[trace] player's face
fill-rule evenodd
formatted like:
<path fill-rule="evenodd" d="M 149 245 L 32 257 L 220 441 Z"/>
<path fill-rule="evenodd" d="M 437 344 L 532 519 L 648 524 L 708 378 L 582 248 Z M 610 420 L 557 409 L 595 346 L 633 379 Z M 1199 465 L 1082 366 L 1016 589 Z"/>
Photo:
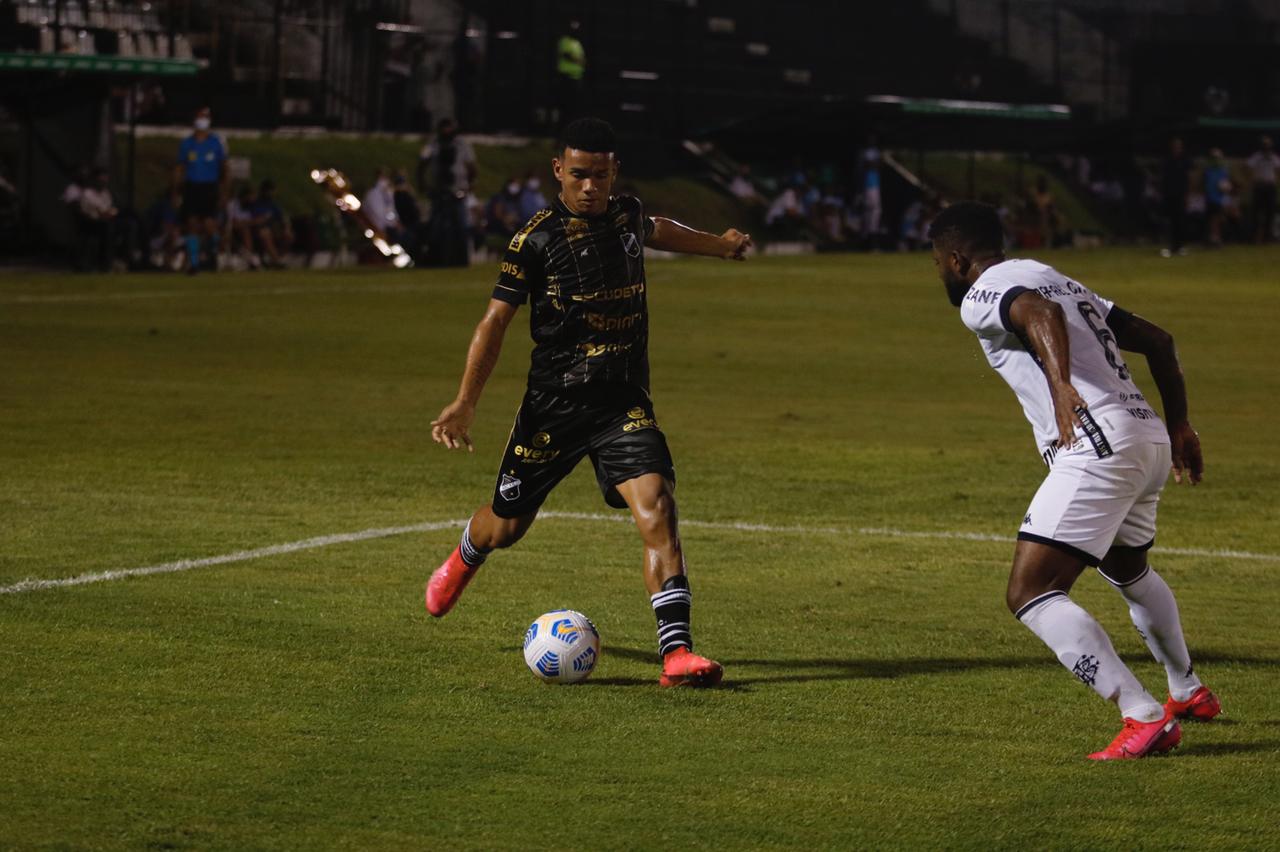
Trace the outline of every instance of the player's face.
<path fill-rule="evenodd" d="M 960 307 L 966 294 L 972 285 L 967 280 L 964 273 L 969 265 L 969 260 L 955 251 L 945 251 L 935 244 L 933 251 L 934 262 L 949 299 L 955 307 Z"/>
<path fill-rule="evenodd" d="M 598 215 L 606 210 L 618 169 L 618 163 L 613 153 L 588 152 L 566 147 L 561 158 L 553 159 L 554 174 L 561 186 L 560 196 L 569 210 L 582 215 Z"/>

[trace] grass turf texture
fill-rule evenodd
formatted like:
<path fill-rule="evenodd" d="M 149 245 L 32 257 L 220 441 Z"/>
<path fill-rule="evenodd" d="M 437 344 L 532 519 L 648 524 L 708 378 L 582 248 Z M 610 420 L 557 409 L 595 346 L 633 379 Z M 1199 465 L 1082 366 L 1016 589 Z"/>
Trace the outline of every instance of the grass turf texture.
<path fill-rule="evenodd" d="M 1118 731 L 1116 713 L 1068 675 L 1002 605 L 1011 544 L 832 532 L 765 533 L 686 525 L 698 648 L 726 663 L 725 688 L 703 692 L 658 690 L 652 615 L 640 581 L 639 540 L 625 523 L 547 517 L 515 549 L 495 555 L 450 617 L 435 622 L 421 608 L 422 581 L 457 542 L 453 529 L 346 544 L 169 575 L 0 596 L 0 846 L 23 848 L 492 848 L 557 844 L 600 848 L 721 847 L 1276 848 L 1279 737 L 1276 561 L 1162 554 L 1153 560 L 1178 593 L 1194 657 L 1227 709 L 1223 722 L 1186 726 L 1183 745 L 1169 758 L 1100 766 L 1083 759 Z M 463 517 L 486 499 L 527 367 L 526 313 L 519 315 L 479 412 L 474 456 L 431 446 L 428 422 L 454 393 L 465 345 L 487 297 L 492 269 L 460 272 L 5 278 L 0 284 L 0 585 L 223 553 L 338 532 Z M 945 300 L 927 255 L 650 264 L 655 405 L 679 466 L 681 516 L 690 521 L 1012 534 L 1043 472 L 1016 403 Z M 1239 249 L 1169 261 L 1131 250 L 1044 255 L 1061 269 L 1176 332 L 1209 465 L 1205 485 L 1165 491 L 1159 545 L 1280 554 L 1272 428 L 1280 376 L 1266 355 L 1280 310 L 1274 275 L 1280 252 Z M 602 630 L 603 658 L 592 680 L 579 687 L 546 687 L 527 674 L 517 645 L 531 618 L 562 605 L 587 612 Z M 1088 573 L 1073 596 L 1098 616 L 1144 682 L 1163 697 L 1163 675 L 1129 625 L 1121 598 Z M 551 496 L 547 510 L 606 513 L 585 464 Z M 1154 397 L 1144 365 L 1129 362 Z"/>

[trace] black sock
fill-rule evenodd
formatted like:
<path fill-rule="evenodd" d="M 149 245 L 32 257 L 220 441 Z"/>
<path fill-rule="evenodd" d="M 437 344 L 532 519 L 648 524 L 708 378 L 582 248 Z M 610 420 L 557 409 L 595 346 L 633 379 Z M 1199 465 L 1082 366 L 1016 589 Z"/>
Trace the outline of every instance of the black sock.
<path fill-rule="evenodd" d="M 470 568 L 478 568 L 484 562 L 491 550 L 478 548 L 472 541 L 470 535 L 470 521 L 463 532 L 460 545 L 460 554 L 463 562 Z"/>
<path fill-rule="evenodd" d="M 683 575 L 678 575 L 668 579 L 663 585 L 662 591 L 650 597 L 657 621 L 658 642 L 660 655 L 665 655 L 681 647 L 692 650 L 692 641 L 690 627 L 691 595 L 687 578 Z"/>

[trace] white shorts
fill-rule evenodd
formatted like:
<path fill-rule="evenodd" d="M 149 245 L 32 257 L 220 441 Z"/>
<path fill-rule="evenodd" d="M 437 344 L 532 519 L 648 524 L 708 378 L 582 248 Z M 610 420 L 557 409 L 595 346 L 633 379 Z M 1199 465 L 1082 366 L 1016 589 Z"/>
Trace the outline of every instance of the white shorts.
<path fill-rule="evenodd" d="M 1122 448 L 1115 448 L 1112 455 L 1099 459 L 1089 442 L 1082 442 L 1073 449 L 1058 453 L 1047 476 L 1031 502 L 1017 538 L 1043 543 L 1080 557 L 1089 565 L 1097 566 L 1114 545 L 1147 550 L 1154 542 L 1159 495 L 1170 472 L 1171 455 L 1168 443 L 1137 442 Z"/>

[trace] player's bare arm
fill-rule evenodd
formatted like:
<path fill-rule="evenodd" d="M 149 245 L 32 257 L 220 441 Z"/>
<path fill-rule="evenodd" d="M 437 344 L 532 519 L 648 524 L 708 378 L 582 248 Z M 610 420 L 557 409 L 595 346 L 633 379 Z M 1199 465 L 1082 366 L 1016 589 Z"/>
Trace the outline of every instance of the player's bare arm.
<path fill-rule="evenodd" d="M 662 251 L 718 257 L 733 260 L 745 260 L 745 253 L 753 245 L 750 235 L 731 228 L 719 236 L 691 228 L 671 219 L 655 216 L 653 232 L 645 239 L 646 246 Z"/>
<path fill-rule="evenodd" d="M 432 423 L 432 440 L 450 449 L 459 449 L 464 445 L 473 452 L 474 448 L 469 432 L 481 393 L 498 360 L 505 333 L 516 312 L 516 306 L 492 298 L 485 313 L 477 326 L 470 343 L 457 398 L 443 409 Z"/>
<path fill-rule="evenodd" d="M 1081 424 L 1076 409 L 1087 407 L 1085 402 L 1071 383 L 1069 338 L 1062 307 L 1029 289 L 1014 299 L 1009 310 L 1010 323 L 1015 331 L 1030 343 L 1044 370 L 1052 394 L 1059 433 L 1058 446 L 1065 449 L 1075 443 L 1074 429 Z"/>
<path fill-rule="evenodd" d="M 1202 480 L 1204 466 L 1199 438 L 1188 419 L 1188 405 L 1184 378 L 1172 335 L 1163 329 L 1140 316 L 1113 309 L 1108 321 L 1120 349 L 1144 354 L 1161 397 L 1165 422 L 1170 436 L 1172 469 L 1175 482 L 1181 484 L 1184 475 L 1193 486 Z"/>

